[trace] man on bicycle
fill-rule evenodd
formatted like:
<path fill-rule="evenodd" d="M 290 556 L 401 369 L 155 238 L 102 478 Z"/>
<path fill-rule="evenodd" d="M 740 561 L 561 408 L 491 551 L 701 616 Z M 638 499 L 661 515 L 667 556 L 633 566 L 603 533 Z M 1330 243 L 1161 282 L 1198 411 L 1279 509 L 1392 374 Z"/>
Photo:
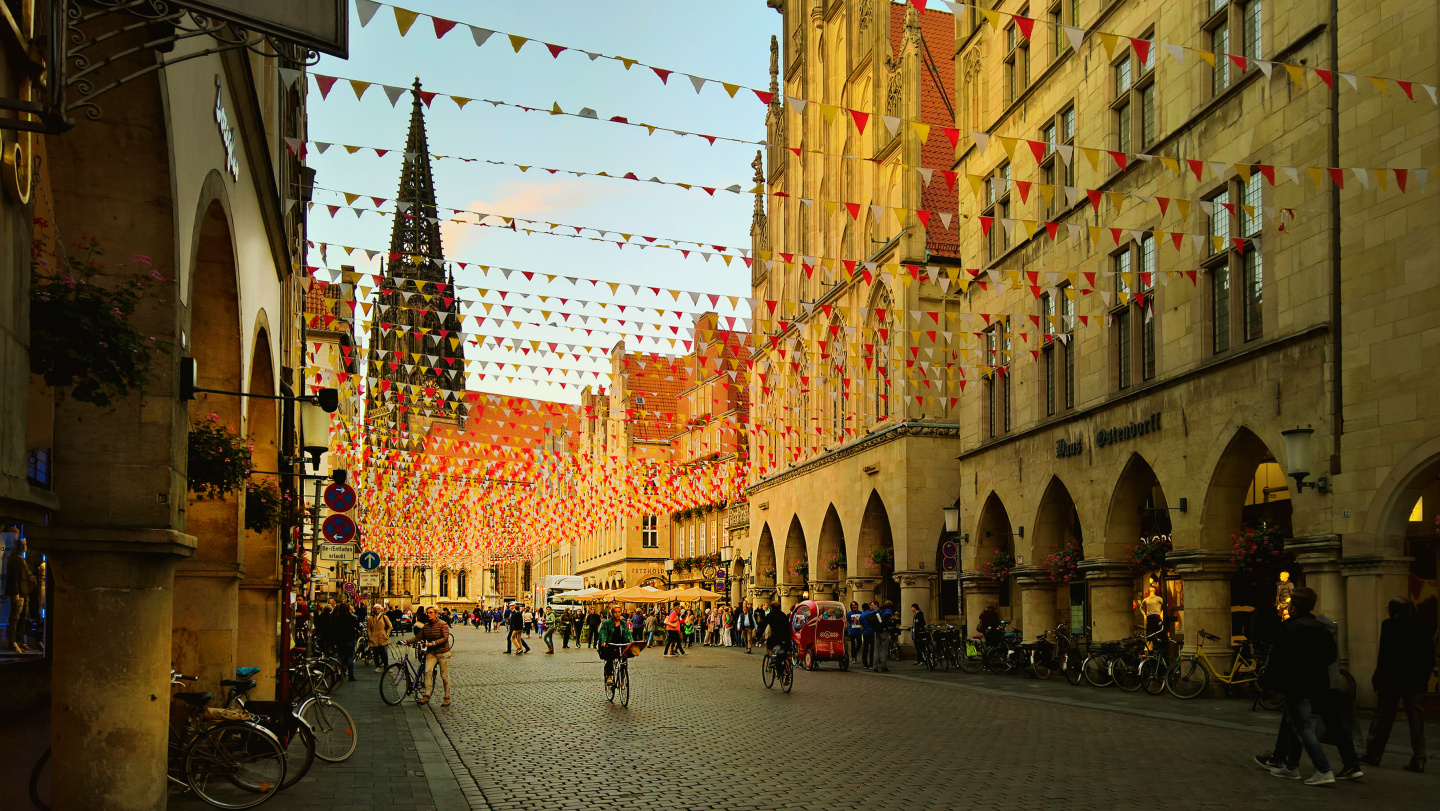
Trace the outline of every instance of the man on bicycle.
<path fill-rule="evenodd" d="M 772 601 L 768 612 L 764 616 L 764 620 L 759 632 L 765 635 L 765 645 L 768 652 L 774 654 L 777 648 L 789 654 L 791 646 L 792 638 L 789 620 L 782 610 L 778 601 Z"/>
<path fill-rule="evenodd" d="M 611 683 L 615 660 L 624 654 L 619 644 L 634 641 L 630 626 L 623 616 L 619 607 L 612 608 L 612 615 L 600 625 L 598 632 L 600 658 L 605 662 L 604 673 L 606 685 Z"/>

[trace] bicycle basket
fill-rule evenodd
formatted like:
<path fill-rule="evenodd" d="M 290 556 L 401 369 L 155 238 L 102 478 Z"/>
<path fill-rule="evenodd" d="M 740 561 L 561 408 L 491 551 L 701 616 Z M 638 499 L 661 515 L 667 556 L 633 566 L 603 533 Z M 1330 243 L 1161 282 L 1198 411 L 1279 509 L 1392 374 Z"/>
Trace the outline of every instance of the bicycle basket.
<path fill-rule="evenodd" d="M 298 723 L 290 705 L 284 702 L 268 701 L 248 701 L 245 708 L 254 716 L 254 720 L 280 738 L 284 740 L 293 734 Z"/>

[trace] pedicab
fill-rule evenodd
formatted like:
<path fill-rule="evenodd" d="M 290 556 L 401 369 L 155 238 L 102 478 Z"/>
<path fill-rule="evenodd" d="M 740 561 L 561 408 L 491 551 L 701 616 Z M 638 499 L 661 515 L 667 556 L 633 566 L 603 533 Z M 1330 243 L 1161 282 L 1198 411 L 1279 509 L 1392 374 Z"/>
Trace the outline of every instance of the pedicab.
<path fill-rule="evenodd" d="M 849 658 L 845 645 L 846 623 L 845 606 L 839 602 L 831 601 L 803 600 L 791 612 L 792 636 L 800 664 L 807 670 L 817 670 L 821 661 L 838 661 L 841 670 L 848 670 Z"/>

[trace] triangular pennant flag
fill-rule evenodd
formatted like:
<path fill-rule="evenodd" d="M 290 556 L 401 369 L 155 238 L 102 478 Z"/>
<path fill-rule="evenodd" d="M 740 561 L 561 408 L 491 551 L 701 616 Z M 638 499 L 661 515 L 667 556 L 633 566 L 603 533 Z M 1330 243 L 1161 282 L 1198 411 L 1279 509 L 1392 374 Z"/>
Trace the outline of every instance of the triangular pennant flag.
<path fill-rule="evenodd" d="M 380 4 L 371 0 L 356 0 L 356 9 L 360 22 L 362 28 L 368 25 L 368 24 L 379 9 Z"/>
<path fill-rule="evenodd" d="M 400 37 L 406 36 L 408 32 L 418 17 L 418 12 L 398 7 L 392 7 Z"/>

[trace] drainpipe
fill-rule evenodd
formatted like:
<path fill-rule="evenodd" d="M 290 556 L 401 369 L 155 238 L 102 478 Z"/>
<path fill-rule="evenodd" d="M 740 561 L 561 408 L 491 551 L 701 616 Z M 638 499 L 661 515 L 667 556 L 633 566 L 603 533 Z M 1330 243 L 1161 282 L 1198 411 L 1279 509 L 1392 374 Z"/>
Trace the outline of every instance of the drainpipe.
<path fill-rule="evenodd" d="M 1341 440 L 1344 428 L 1343 364 L 1341 230 L 1340 188 L 1333 183 L 1330 194 L 1331 234 L 1330 244 L 1331 260 L 1330 309 L 1332 352 L 1332 454 L 1330 460 L 1330 474 L 1332 478 L 1341 472 Z M 1332 80 L 1330 84 L 1330 166 L 1340 167 L 1339 83 L 1338 58 L 1338 0 L 1330 0 L 1330 66 Z"/>

